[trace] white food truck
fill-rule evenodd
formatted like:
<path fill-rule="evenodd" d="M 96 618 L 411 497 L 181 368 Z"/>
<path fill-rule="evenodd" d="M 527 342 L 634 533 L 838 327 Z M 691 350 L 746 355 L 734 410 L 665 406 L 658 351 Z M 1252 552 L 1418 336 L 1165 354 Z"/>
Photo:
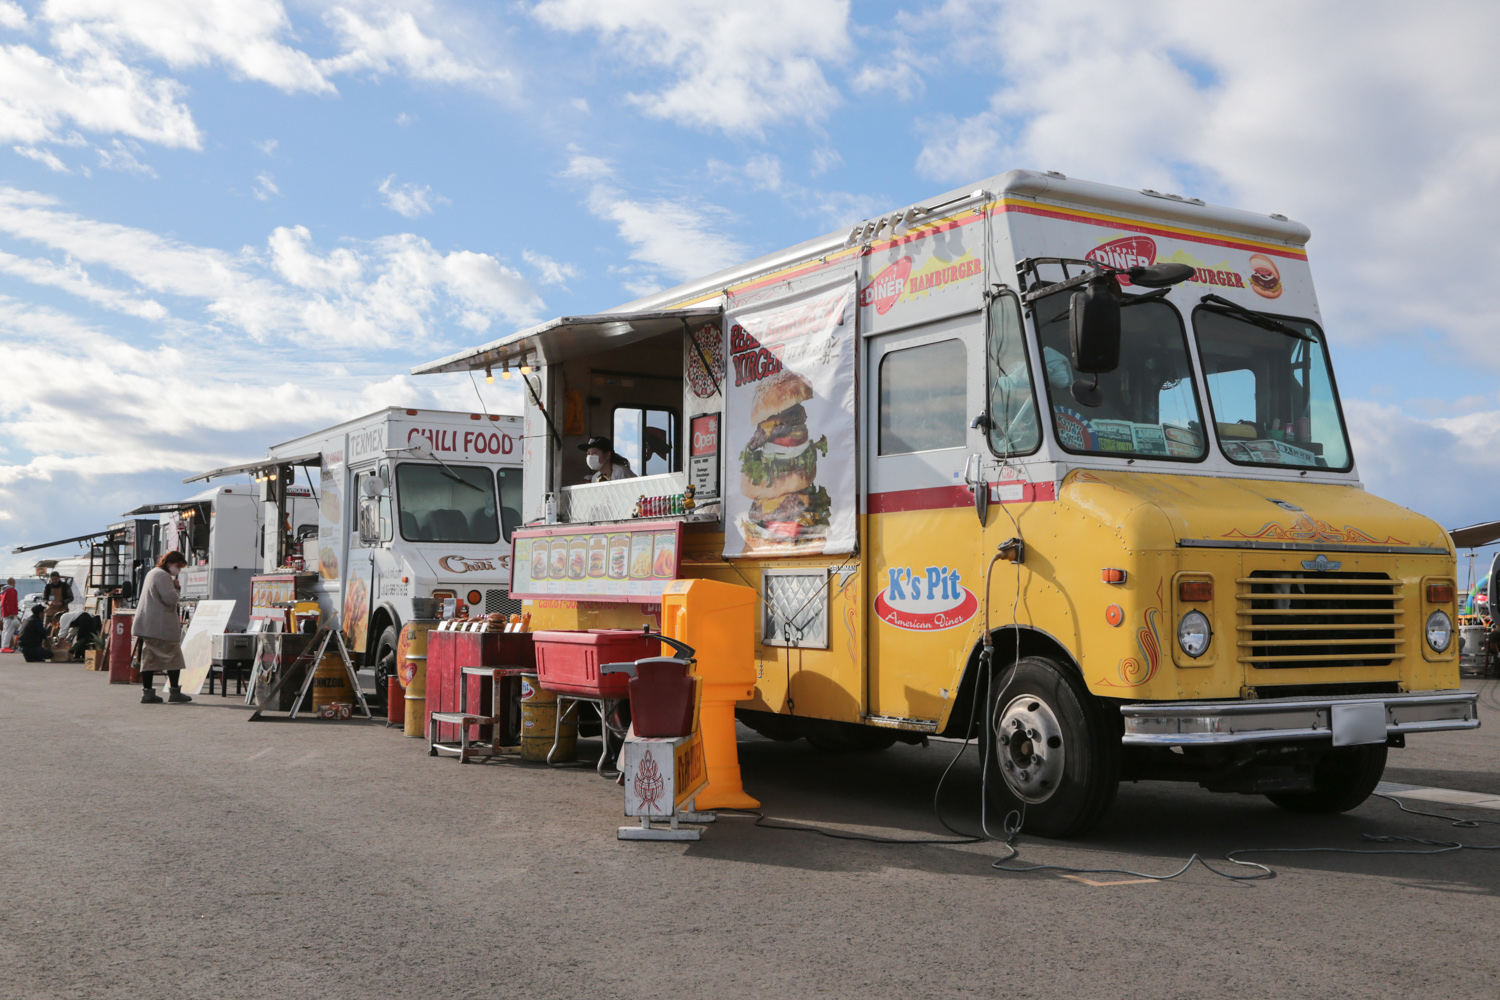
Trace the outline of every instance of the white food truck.
<path fill-rule="evenodd" d="M 266 574 L 289 566 L 317 576 L 312 587 L 324 619 L 340 626 L 360 667 L 375 670 L 377 697 L 394 671 L 397 637 L 405 621 L 437 616 L 444 598 L 455 598 L 475 614 L 519 612 L 521 603 L 509 599 L 509 540 L 521 517 L 521 418 L 501 415 L 392 407 L 272 446 L 263 458 L 194 475 L 189 482 L 233 475 L 253 475 L 258 482 L 262 524 L 260 565 Z M 306 470 L 313 493 L 305 514 L 302 503 L 288 496 L 300 468 Z M 243 591 L 248 605 L 249 580 Z"/>
<path fill-rule="evenodd" d="M 262 570 L 262 546 L 265 512 L 260 489 L 251 483 L 214 486 L 183 500 L 146 504 L 125 513 L 134 519 L 156 514 L 160 524 L 161 552 L 180 550 L 189 561 L 179 577 L 183 601 L 236 600 L 236 606 L 228 624 L 231 630 L 242 631 L 248 626 L 250 578 Z M 294 534 L 316 533 L 318 522 L 317 503 L 309 486 L 287 488 L 288 513 Z"/>

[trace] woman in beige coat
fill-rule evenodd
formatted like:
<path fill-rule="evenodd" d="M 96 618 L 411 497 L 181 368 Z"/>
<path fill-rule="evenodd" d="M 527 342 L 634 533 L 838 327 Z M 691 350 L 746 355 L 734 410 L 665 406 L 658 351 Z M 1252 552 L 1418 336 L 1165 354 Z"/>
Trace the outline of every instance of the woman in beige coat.
<path fill-rule="evenodd" d="M 167 673 L 170 687 L 168 702 L 183 703 L 193 700 L 180 690 L 178 673 L 186 667 L 181 648 L 181 625 L 177 607 L 180 588 L 177 576 L 187 562 L 181 552 L 174 550 L 166 553 L 146 576 L 142 584 L 142 593 L 134 619 L 132 630 L 133 636 L 140 644 L 140 675 L 143 686 L 142 703 L 155 704 L 164 701 L 154 690 L 154 676 L 158 671 Z"/>

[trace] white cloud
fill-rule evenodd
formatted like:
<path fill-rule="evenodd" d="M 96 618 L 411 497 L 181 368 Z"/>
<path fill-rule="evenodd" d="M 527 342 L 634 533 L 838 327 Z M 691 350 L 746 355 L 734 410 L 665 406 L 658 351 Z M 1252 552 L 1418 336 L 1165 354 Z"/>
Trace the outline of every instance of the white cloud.
<path fill-rule="evenodd" d="M 821 121 L 839 101 L 838 91 L 823 77 L 822 64 L 844 60 L 850 49 L 848 0 L 726 0 L 710 4 L 689 0 L 637 0 L 603 3 L 592 0 L 543 0 L 533 6 L 531 14 L 550 27 L 571 32 L 595 31 L 626 58 L 673 73 L 674 80 L 658 92 L 629 95 L 649 115 L 687 125 L 758 134 L 767 126 L 786 120 Z"/>
<path fill-rule="evenodd" d="M 99 158 L 101 168 L 136 174 L 144 177 L 157 178 L 159 174 L 149 165 L 141 162 L 137 156 L 144 151 L 139 143 L 129 140 L 112 139 L 107 148 L 98 146 L 95 150 Z"/>
<path fill-rule="evenodd" d="M 196 68 L 218 61 L 244 78 L 263 82 L 288 92 L 332 93 L 334 88 L 308 54 L 279 40 L 290 34 L 290 24 L 281 0 L 48 0 L 42 14 L 62 35 L 97 39 L 122 52 L 136 52 L 155 57 L 173 69 Z"/>
<path fill-rule="evenodd" d="M 279 187 L 275 184 L 273 176 L 267 171 L 262 171 L 257 174 L 255 185 L 252 192 L 256 200 L 267 201 L 272 197 L 280 194 Z"/>
<path fill-rule="evenodd" d="M 726 216 L 722 209 L 666 199 L 643 201 L 630 199 L 621 191 L 607 184 L 595 184 L 586 199 L 589 210 L 598 217 L 615 223 L 620 238 L 632 246 L 631 257 L 682 279 L 703 275 L 726 267 L 744 258 L 747 248 L 722 232 L 720 227 Z"/>
<path fill-rule="evenodd" d="M 401 112 L 394 119 L 395 124 L 404 127 L 414 124 L 418 119 L 416 115 L 406 112 Z"/>
<path fill-rule="evenodd" d="M 0 271 L 33 283 L 57 288 L 100 306 L 148 320 L 160 320 L 166 318 L 167 310 L 159 303 L 151 299 L 143 299 L 99 283 L 75 260 L 65 258 L 61 264 L 42 258 L 25 258 L 0 251 Z"/>
<path fill-rule="evenodd" d="M 502 92 L 512 92 L 517 81 L 508 69 L 483 67 L 457 58 L 442 41 L 423 32 L 410 11 L 382 10 L 367 18 L 344 7 L 336 7 L 323 15 L 346 51 L 342 55 L 322 61 L 321 65 L 327 73 L 369 71 L 382 74 L 402 71 L 411 78 L 436 83 L 476 85 Z"/>
<path fill-rule="evenodd" d="M 53 171 L 61 173 L 72 173 L 55 153 L 48 149 L 26 146 L 15 146 L 14 151 L 19 155 L 34 160 L 43 164 Z"/>
<path fill-rule="evenodd" d="M 432 202 L 447 203 L 447 199 L 440 196 L 434 196 L 431 187 L 425 185 L 419 186 L 412 183 L 396 185 L 394 173 L 383 180 L 378 186 L 384 206 L 411 220 L 432 212 Z"/>
<path fill-rule="evenodd" d="M 939 11 L 906 17 L 914 32 L 946 24 L 951 55 L 975 70 L 999 69 L 985 109 L 932 125 L 917 168 L 934 179 L 957 184 L 1022 165 L 1124 185 L 1178 191 L 1257 211 L 1283 213 L 1311 225 L 1313 262 L 1333 338 L 1408 337 L 1413 330 L 1436 330 L 1471 361 L 1500 369 L 1500 341 L 1493 336 L 1493 312 L 1500 248 L 1491 234 L 1500 229 L 1500 91 L 1493 86 L 1493 38 L 1500 36 L 1500 5 L 1442 4 L 1422 8 L 1380 3 L 1358 19 L 1338 5 L 1270 3 L 1250 17 L 1222 5 L 1154 1 L 1123 5 L 1092 0 L 1055 8 L 1004 0 L 948 0 Z"/>
<path fill-rule="evenodd" d="M 522 259 L 537 271 L 541 284 L 551 284 L 566 287 L 566 282 L 580 277 L 582 272 L 577 266 L 570 263 L 561 263 L 547 255 L 530 250 L 523 250 Z"/>
<path fill-rule="evenodd" d="M 188 108 L 181 102 L 185 90 L 173 80 L 159 79 L 146 71 L 128 65 L 86 33 L 70 32 L 63 38 L 68 57 L 58 61 L 24 44 L 0 46 L 0 139 L 31 144 L 57 140 L 67 122 L 90 132 L 115 133 L 169 147 L 200 148 L 202 140 Z"/>
<path fill-rule="evenodd" d="M 461 59 L 422 26 L 411 11 L 355 0 L 326 9 L 323 16 L 337 54 L 318 60 L 298 46 L 283 0 L 45 0 L 31 26 L 47 28 L 44 37 L 34 30 L 28 44 L 0 45 L 0 140 L 30 145 L 59 140 L 67 127 L 172 147 L 200 149 L 203 140 L 186 103 L 186 89 L 174 79 L 157 75 L 156 66 L 174 72 L 216 66 L 241 79 L 264 83 L 288 93 L 337 94 L 331 77 L 339 73 L 398 74 L 426 82 L 469 86 L 502 95 L 514 93 L 516 82 L 511 71 Z M 27 25 L 23 9 L 8 0 L 0 0 L 0 25 L 16 29 Z"/>
<path fill-rule="evenodd" d="M 607 160 L 571 150 L 567 165 L 563 173 L 565 177 L 588 180 L 597 180 L 612 177 L 614 173 L 613 167 Z"/>
<path fill-rule="evenodd" d="M 268 156 L 274 156 L 279 143 L 275 138 L 254 142 L 254 145 L 263 153 Z"/>
<path fill-rule="evenodd" d="M 200 327 L 227 323 L 262 343 L 360 344 L 383 348 L 399 342 L 438 343 L 449 320 L 471 331 L 485 331 L 497 320 L 523 325 L 536 319 L 544 305 L 523 276 L 488 255 L 459 250 L 441 253 L 420 237 L 405 233 L 318 251 L 306 227 L 280 227 L 270 234 L 264 252 L 250 247 L 233 254 L 180 242 L 148 231 L 89 219 L 63 210 L 48 196 L 0 186 L 0 230 L 46 247 L 80 268 L 105 267 L 137 286 L 129 294 L 174 296 L 205 315 Z M 12 268 L 12 273 L 83 295 L 81 282 L 72 287 Z"/>
<path fill-rule="evenodd" d="M 811 172 L 813 176 L 819 176 L 842 165 L 844 161 L 836 149 L 821 147 L 813 151 Z"/>
<path fill-rule="evenodd" d="M 779 159 L 772 154 L 759 154 L 748 160 L 744 168 L 744 173 L 754 186 L 762 190 L 777 191 L 782 187 L 782 171 Z"/>

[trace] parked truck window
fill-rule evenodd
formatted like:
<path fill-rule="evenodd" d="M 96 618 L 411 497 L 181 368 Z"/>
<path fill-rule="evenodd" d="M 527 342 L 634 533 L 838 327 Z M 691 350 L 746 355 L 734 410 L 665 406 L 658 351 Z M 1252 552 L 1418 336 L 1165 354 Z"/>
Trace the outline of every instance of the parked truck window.
<path fill-rule="evenodd" d="M 1040 444 L 1040 428 L 1037 418 L 1033 387 L 1024 342 L 1024 331 L 1018 301 L 1013 294 L 1005 294 L 995 300 L 991 306 L 987 356 L 989 436 L 991 449 L 999 456 L 1023 455 L 1036 451 Z"/>
<path fill-rule="evenodd" d="M 677 471 L 677 455 L 676 414 L 671 409 L 634 406 L 621 406 L 614 409 L 612 438 L 615 453 L 629 462 L 631 469 L 639 475 L 655 475 Z"/>
<path fill-rule="evenodd" d="M 1115 371 L 1097 375 L 1100 405 L 1087 406 L 1072 391 L 1074 381 L 1094 382 L 1095 375 L 1074 372 L 1070 362 L 1069 291 L 1037 300 L 1035 314 L 1055 429 L 1061 446 L 1069 452 L 1196 461 L 1207 455 L 1192 366 L 1180 313 L 1164 301 L 1137 302 L 1121 309 L 1120 365 Z"/>
<path fill-rule="evenodd" d="M 513 530 L 521 524 L 522 518 L 521 511 L 523 503 L 522 484 L 522 470 L 518 468 L 498 468 L 496 474 L 499 492 L 501 521 L 503 536 L 506 543 L 510 543 Z"/>
<path fill-rule="evenodd" d="M 963 342 L 955 339 L 890 352 L 882 359 L 879 374 L 879 454 L 888 455 L 961 447 L 965 444 L 967 359 Z"/>
<path fill-rule="evenodd" d="M 390 468 L 388 464 L 382 463 L 379 468 L 379 475 L 385 487 L 379 496 L 378 511 L 380 530 L 380 538 L 382 542 L 388 542 L 392 540 L 393 534 L 393 527 L 391 513 L 391 489 Z"/>
<path fill-rule="evenodd" d="M 402 463 L 397 466 L 397 502 L 402 537 L 409 541 L 420 541 L 492 544 L 500 539 L 494 483 L 486 467 L 413 463 Z"/>
<path fill-rule="evenodd" d="M 1209 400 L 1222 451 L 1233 462 L 1254 465 L 1271 465 L 1344 470 L 1350 467 L 1349 447 L 1320 329 L 1310 322 L 1286 319 L 1279 320 L 1310 340 L 1263 328 L 1238 317 L 1200 308 L 1193 319 L 1208 388 Z"/>

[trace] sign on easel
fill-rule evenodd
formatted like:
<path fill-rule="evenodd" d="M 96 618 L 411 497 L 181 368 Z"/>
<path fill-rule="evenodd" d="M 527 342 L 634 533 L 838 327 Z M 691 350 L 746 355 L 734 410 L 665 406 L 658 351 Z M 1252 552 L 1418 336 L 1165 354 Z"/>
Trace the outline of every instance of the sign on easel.
<path fill-rule="evenodd" d="M 179 678 L 181 690 L 194 694 L 200 694 L 210 672 L 212 663 L 212 636 L 225 632 L 233 615 L 236 600 L 203 600 L 198 602 L 192 618 L 181 644 L 182 653 L 186 666 Z"/>

